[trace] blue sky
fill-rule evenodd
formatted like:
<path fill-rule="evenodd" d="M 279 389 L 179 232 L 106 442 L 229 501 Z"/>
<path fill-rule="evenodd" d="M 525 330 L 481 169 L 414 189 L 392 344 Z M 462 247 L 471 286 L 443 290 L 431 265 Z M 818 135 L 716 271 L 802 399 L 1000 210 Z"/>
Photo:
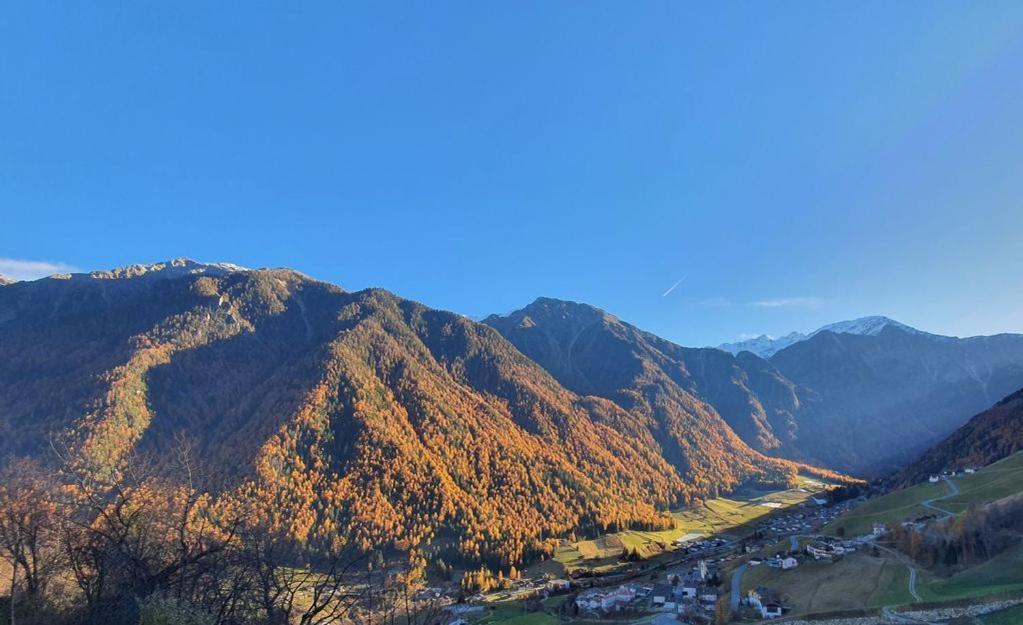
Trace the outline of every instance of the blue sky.
<path fill-rule="evenodd" d="M 15 260 L 92 269 L 185 256 L 255 266 L 289 266 L 353 290 L 378 285 L 434 306 L 473 315 L 511 311 L 542 295 L 586 301 L 684 345 L 713 344 L 756 332 L 783 333 L 865 314 L 885 314 L 925 330 L 962 335 L 1023 329 L 1023 2 L 708 3 L 648 2 L 424 3 L 92 3 L 26 2 L 5 8 L 0 23 L 0 272 L 28 276 L 47 271 Z"/>

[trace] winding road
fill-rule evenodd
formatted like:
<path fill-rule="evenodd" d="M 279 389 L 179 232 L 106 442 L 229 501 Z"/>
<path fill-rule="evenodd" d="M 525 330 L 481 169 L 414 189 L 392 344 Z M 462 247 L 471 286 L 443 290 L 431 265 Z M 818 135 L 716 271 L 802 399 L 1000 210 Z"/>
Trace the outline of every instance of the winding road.
<path fill-rule="evenodd" d="M 959 487 L 951 480 L 947 476 L 941 477 L 950 488 L 950 492 L 940 497 L 927 500 L 921 502 L 922 506 L 943 514 L 943 519 L 953 517 L 954 513 L 933 505 L 933 502 L 952 498 L 960 493 Z"/>

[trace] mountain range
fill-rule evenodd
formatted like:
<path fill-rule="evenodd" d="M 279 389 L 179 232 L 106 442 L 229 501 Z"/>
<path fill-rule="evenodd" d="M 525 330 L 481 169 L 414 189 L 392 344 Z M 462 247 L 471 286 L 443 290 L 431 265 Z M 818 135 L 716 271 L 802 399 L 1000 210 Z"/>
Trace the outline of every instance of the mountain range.
<path fill-rule="evenodd" d="M 866 327 L 863 323 L 823 329 L 765 359 L 747 351 L 681 347 L 586 304 L 543 298 L 507 316 L 490 316 L 480 323 L 454 313 L 434 310 L 377 288 L 351 292 L 286 269 L 249 269 L 181 260 L 100 272 L 64 275 L 0 286 L 0 454 L 44 457 L 58 440 L 100 467 L 112 467 L 133 453 L 164 457 L 186 438 L 221 478 L 224 497 L 243 495 L 263 503 L 268 518 L 301 541 L 327 540 L 341 532 L 361 544 L 435 550 L 446 558 L 506 565 L 551 552 L 561 535 L 670 524 L 666 509 L 750 484 L 788 483 L 798 472 L 844 482 L 844 474 L 874 477 L 905 465 L 998 398 L 1023 386 L 1023 337 L 1011 335 L 957 339 L 927 334 L 893 322 L 853 333 L 835 330 Z"/>
<path fill-rule="evenodd" d="M 875 336 L 885 328 L 890 326 L 909 332 L 923 333 L 909 326 L 883 316 L 869 316 L 851 320 L 838 322 L 826 325 L 808 334 L 794 331 L 777 338 L 765 334 L 731 343 L 725 343 L 718 345 L 719 349 L 735 354 L 745 351 L 751 352 L 762 358 L 768 359 L 779 351 L 791 345 L 808 339 L 822 332 L 832 332 L 838 334 L 850 334 L 866 336 Z"/>
<path fill-rule="evenodd" d="M 656 528 L 670 524 L 667 509 L 747 483 L 786 484 L 799 472 L 842 480 L 831 472 L 764 455 L 750 448 L 713 412 L 695 400 L 675 421 L 678 446 L 657 438 L 648 421 L 675 419 L 628 409 L 606 398 L 566 388 L 494 329 L 453 313 L 433 310 L 376 288 L 352 293 L 289 270 L 252 270 L 182 260 L 105 272 L 59 276 L 0 287 L 0 455 L 46 456 L 55 439 L 100 469 L 113 470 L 121 460 L 138 453 L 157 458 L 168 456 L 180 440 L 188 440 L 225 485 L 224 494 L 241 493 L 264 504 L 266 517 L 299 541 L 327 541 L 340 532 L 363 545 L 443 549 L 449 562 L 459 558 L 507 566 L 553 550 L 556 536 L 610 530 L 627 526 Z"/>

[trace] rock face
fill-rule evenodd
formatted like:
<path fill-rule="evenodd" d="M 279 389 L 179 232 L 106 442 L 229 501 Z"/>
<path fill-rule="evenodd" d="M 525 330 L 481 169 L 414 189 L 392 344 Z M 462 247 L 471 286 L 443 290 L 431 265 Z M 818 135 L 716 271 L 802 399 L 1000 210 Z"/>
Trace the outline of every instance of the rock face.
<path fill-rule="evenodd" d="M 675 402 L 675 406 L 700 405 L 721 417 L 751 448 L 864 476 L 879 476 L 903 466 L 995 399 L 1023 385 L 1023 335 L 1005 335 L 959 339 L 928 334 L 879 316 L 831 325 L 783 349 L 767 360 L 745 351 L 734 355 L 710 348 L 684 348 L 640 330 L 598 309 L 568 302 L 542 299 L 506 317 L 491 316 L 485 320 L 570 389 L 611 399 L 627 410 L 634 410 L 637 398 L 646 398 L 653 419 L 672 411 L 684 413 L 690 408 L 663 409 L 665 396 L 685 396 L 687 402 Z M 696 423 L 684 427 L 700 429 Z"/>
<path fill-rule="evenodd" d="M 620 403 L 595 395 L 587 384 L 612 384 L 616 368 L 586 370 L 567 388 L 490 327 L 373 289 L 352 293 L 287 270 L 253 270 L 180 261 L 17 283 L 0 288 L 0 455 L 46 456 L 56 438 L 99 467 L 111 467 L 133 451 L 163 459 L 184 436 L 225 485 L 223 495 L 241 491 L 267 505 L 267 514 L 299 540 L 326 540 L 339 534 L 361 543 L 412 549 L 429 544 L 447 561 L 518 562 L 553 548 L 556 536 L 633 526 L 661 527 L 666 508 L 750 481 L 785 482 L 804 466 L 765 457 L 748 447 L 715 412 L 668 378 L 676 373 L 667 358 L 662 371 L 649 372 L 649 385 Z M 724 353 L 707 350 L 708 368 Z"/>

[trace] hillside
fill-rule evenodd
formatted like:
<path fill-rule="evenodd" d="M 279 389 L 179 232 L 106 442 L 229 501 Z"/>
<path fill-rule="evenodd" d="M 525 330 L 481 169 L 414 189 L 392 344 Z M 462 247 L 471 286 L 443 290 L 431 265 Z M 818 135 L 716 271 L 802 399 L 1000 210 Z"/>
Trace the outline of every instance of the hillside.
<path fill-rule="evenodd" d="M 736 486 L 758 466 L 778 466 L 780 462 L 752 449 L 736 432 L 756 441 L 761 450 L 777 449 L 784 443 L 777 437 L 791 425 L 791 413 L 799 403 L 790 385 L 760 365 L 767 364 L 756 358 L 751 364 L 716 349 L 687 349 L 640 330 L 603 311 L 583 304 L 544 298 L 505 317 L 491 316 L 483 321 L 497 329 L 522 352 L 545 368 L 565 387 L 582 395 L 595 395 L 609 400 L 634 416 L 637 428 L 625 433 L 650 441 L 684 475 L 700 482 L 706 474 L 728 474 L 728 488 Z"/>
<path fill-rule="evenodd" d="M 978 414 L 943 441 L 929 450 L 913 463 L 901 471 L 892 481 L 897 484 L 910 484 L 926 479 L 928 475 L 938 474 L 946 470 L 960 470 L 970 467 L 984 466 L 1009 455 L 1023 448 L 1023 389 L 1001 400 L 991 408 Z"/>
<path fill-rule="evenodd" d="M 786 482 L 799 469 L 790 463 L 766 459 L 748 449 L 718 418 L 695 403 L 693 421 L 676 421 L 680 444 L 666 454 L 649 429 L 650 415 L 563 385 L 488 326 L 374 290 L 351 293 L 288 270 L 246 270 L 230 265 L 205 265 L 183 261 L 17 283 L 0 287 L 0 453 L 47 457 L 52 440 L 64 441 L 99 466 L 111 467 L 136 450 L 161 459 L 184 437 L 193 441 L 208 466 L 224 480 L 224 498 L 245 495 L 264 507 L 266 517 L 303 542 L 328 541 L 344 535 L 362 545 L 428 550 L 451 561 L 468 560 L 503 565 L 554 550 L 551 538 L 577 529 L 583 534 L 629 526 L 656 529 L 671 522 L 664 509 L 750 481 Z M 692 401 L 681 393 L 667 401 Z"/>
<path fill-rule="evenodd" d="M 868 477 L 882 476 L 902 466 L 948 434 L 997 396 L 1023 386 L 1023 335 L 1004 335 L 963 339 L 931 335 L 879 316 L 830 325 L 765 360 L 746 350 L 733 355 L 718 349 L 682 347 L 639 329 L 603 311 L 586 305 L 543 298 L 517 312 L 485 319 L 529 357 L 539 363 L 569 389 L 610 399 L 625 409 L 651 417 L 649 430 L 671 458 L 673 446 L 684 445 L 672 431 L 700 428 L 720 417 L 749 447 L 761 452 Z M 721 437 L 716 444 L 736 454 L 734 441 Z"/>

